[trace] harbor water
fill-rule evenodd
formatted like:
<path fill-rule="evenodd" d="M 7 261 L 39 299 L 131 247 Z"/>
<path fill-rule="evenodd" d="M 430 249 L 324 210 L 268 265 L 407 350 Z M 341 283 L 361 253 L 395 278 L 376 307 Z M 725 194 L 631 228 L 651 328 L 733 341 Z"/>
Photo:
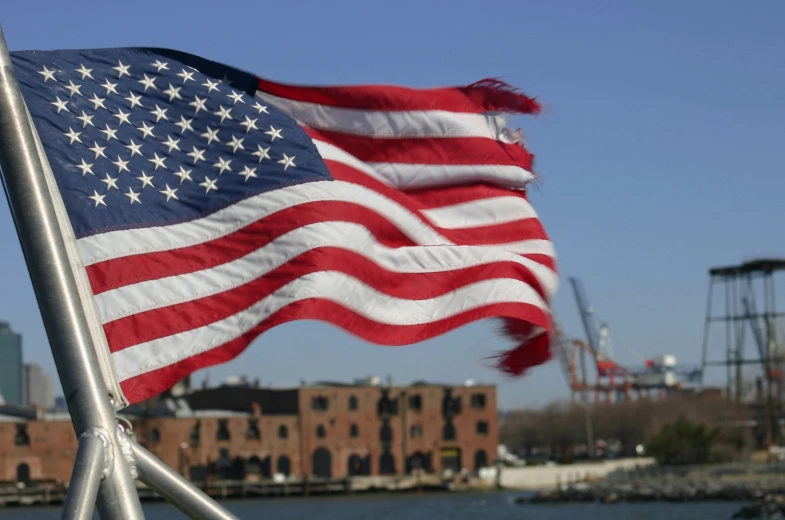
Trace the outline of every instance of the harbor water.
<path fill-rule="evenodd" d="M 654 503 L 622 504 L 518 505 L 513 502 L 517 494 L 495 492 L 479 494 L 442 493 L 418 495 L 410 494 L 296 498 L 238 500 L 226 502 L 227 508 L 242 519 L 289 520 L 317 519 L 322 520 L 482 520 L 574 520 L 578 518 L 589 520 L 729 520 L 742 504 L 730 502 L 688 503 Z M 0 510 L 0 520 L 54 520 L 60 518 L 60 510 L 56 508 L 12 508 Z M 147 520 L 180 520 L 188 518 L 166 503 L 151 503 L 144 506 Z"/>

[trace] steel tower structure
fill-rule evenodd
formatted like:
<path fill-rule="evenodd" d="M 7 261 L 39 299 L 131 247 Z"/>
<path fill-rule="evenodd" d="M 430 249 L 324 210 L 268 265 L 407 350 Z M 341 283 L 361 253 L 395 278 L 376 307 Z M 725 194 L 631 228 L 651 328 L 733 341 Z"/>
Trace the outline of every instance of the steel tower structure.
<path fill-rule="evenodd" d="M 708 291 L 702 353 L 701 388 L 706 369 L 713 366 L 725 366 L 728 398 L 740 401 L 750 396 L 745 396 L 744 366 L 759 366 L 761 374 L 753 400 L 765 405 L 767 430 L 766 437 L 769 442 L 777 442 L 780 438 L 778 425 L 785 388 L 783 384 L 783 373 L 785 353 L 777 336 L 778 322 L 785 314 L 777 311 L 776 284 L 778 273 L 785 272 L 785 259 L 756 259 L 735 266 L 717 267 L 709 270 L 710 280 Z M 725 360 L 709 360 L 709 353 L 718 351 L 721 344 Z"/>

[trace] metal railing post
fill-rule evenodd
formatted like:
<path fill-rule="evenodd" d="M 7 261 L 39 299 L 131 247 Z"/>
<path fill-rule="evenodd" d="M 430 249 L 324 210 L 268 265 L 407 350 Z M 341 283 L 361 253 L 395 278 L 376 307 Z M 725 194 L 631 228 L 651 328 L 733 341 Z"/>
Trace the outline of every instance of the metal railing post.
<path fill-rule="evenodd" d="M 98 506 L 101 517 L 107 520 L 144 518 L 133 478 L 118 442 L 118 427 L 108 391 L 100 372 L 98 359 L 92 343 L 88 322 L 78 295 L 77 286 L 57 220 L 54 205 L 49 192 L 43 164 L 37 148 L 34 129 L 29 121 L 3 32 L 0 27 L 0 165 L 4 186 L 38 302 L 75 430 L 78 436 L 94 427 L 109 432 L 113 464 L 112 473 L 101 482 L 98 494 Z"/>

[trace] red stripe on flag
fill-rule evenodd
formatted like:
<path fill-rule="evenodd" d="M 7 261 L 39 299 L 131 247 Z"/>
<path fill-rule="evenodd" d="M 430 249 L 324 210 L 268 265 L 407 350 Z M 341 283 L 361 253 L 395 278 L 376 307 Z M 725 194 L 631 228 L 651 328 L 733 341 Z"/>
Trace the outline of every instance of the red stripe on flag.
<path fill-rule="evenodd" d="M 268 80 L 260 79 L 258 89 L 275 96 L 292 100 L 334 107 L 365 110 L 382 111 L 436 110 L 467 113 L 502 112 L 522 114 L 538 114 L 541 108 L 536 101 L 500 80 L 486 79 L 464 87 L 449 87 L 426 89 L 417 89 L 388 85 L 336 86 L 300 86 L 273 82 Z"/>
<path fill-rule="evenodd" d="M 406 138 L 376 138 L 308 128 L 307 132 L 311 137 L 334 145 L 367 163 L 393 163 L 441 165 L 496 165 L 517 166 L 529 171 L 532 164 L 532 156 L 520 144 L 509 144 L 486 138 L 420 138 L 416 137 Z"/>
<path fill-rule="evenodd" d="M 549 240 L 547 234 L 539 219 L 533 218 L 495 225 L 460 229 L 445 229 L 434 226 L 426 219 L 421 216 L 421 207 L 415 200 L 404 193 L 389 186 L 346 164 L 330 160 L 324 160 L 335 179 L 360 185 L 373 190 L 392 200 L 417 215 L 446 238 L 459 245 L 491 245 L 533 239 Z M 482 187 L 479 192 L 483 191 Z"/>
<path fill-rule="evenodd" d="M 493 304 L 425 325 L 395 326 L 383 325 L 359 315 L 340 305 L 330 301 L 315 298 L 294 303 L 275 313 L 237 339 L 165 367 L 122 381 L 121 387 L 126 397 L 132 402 L 138 402 L 157 395 L 190 373 L 211 366 L 225 362 L 236 357 L 255 339 L 266 330 L 286 322 L 303 319 L 324 321 L 335 325 L 367 341 L 388 346 L 404 345 L 424 341 L 480 319 L 492 317 L 508 317 L 514 320 L 524 320 L 542 327 L 548 327 L 549 316 L 537 307 L 522 303 L 511 303 Z M 520 358 L 510 365 L 509 373 L 520 373 L 522 364 Z M 527 358 L 528 349 L 521 349 L 523 360 Z"/>
<path fill-rule="evenodd" d="M 429 209 L 466 203 L 482 199 L 501 197 L 517 197 L 528 201 L 526 190 L 513 190 L 485 184 L 471 184 L 445 187 L 441 188 L 413 190 L 406 190 L 406 194 L 420 209 Z"/>
<path fill-rule="evenodd" d="M 500 262 L 442 272 L 422 273 L 400 273 L 388 271 L 364 256 L 343 249 L 333 248 L 318 248 L 307 252 L 258 278 L 234 289 L 210 296 L 149 311 L 136 313 L 105 324 L 104 329 L 111 351 L 116 352 L 132 346 L 208 325 L 229 317 L 246 309 L 287 284 L 307 274 L 322 271 L 338 271 L 355 278 L 382 293 L 394 297 L 413 300 L 433 298 L 482 280 L 509 278 L 523 281 L 534 288 L 543 299 L 544 293 L 538 279 L 524 266 L 511 262 Z"/>

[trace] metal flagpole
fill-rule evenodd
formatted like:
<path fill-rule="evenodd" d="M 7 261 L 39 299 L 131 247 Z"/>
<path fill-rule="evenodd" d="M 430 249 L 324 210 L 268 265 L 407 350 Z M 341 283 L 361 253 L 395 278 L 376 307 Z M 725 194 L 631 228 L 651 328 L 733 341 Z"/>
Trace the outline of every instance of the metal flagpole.
<path fill-rule="evenodd" d="M 124 435 L 118 426 L 110 397 L 100 372 L 97 356 L 92 345 L 87 319 L 80 303 L 76 283 L 68 260 L 65 243 L 61 235 L 36 145 L 34 130 L 27 117 L 26 107 L 20 92 L 3 32 L 0 27 L 0 165 L 4 186 L 43 319 L 74 427 L 81 444 L 88 438 L 81 434 L 90 432 L 106 437 L 105 467 L 98 493 L 98 507 L 102 519 L 144 519 L 133 477 L 121 448 L 119 435 Z M 86 462 L 77 466 L 72 477 L 74 494 L 80 489 L 91 491 L 91 484 L 85 481 L 92 472 L 80 469 L 91 466 Z M 69 497 L 68 504 L 76 504 L 74 497 Z M 73 515 L 84 509 L 75 507 Z"/>

